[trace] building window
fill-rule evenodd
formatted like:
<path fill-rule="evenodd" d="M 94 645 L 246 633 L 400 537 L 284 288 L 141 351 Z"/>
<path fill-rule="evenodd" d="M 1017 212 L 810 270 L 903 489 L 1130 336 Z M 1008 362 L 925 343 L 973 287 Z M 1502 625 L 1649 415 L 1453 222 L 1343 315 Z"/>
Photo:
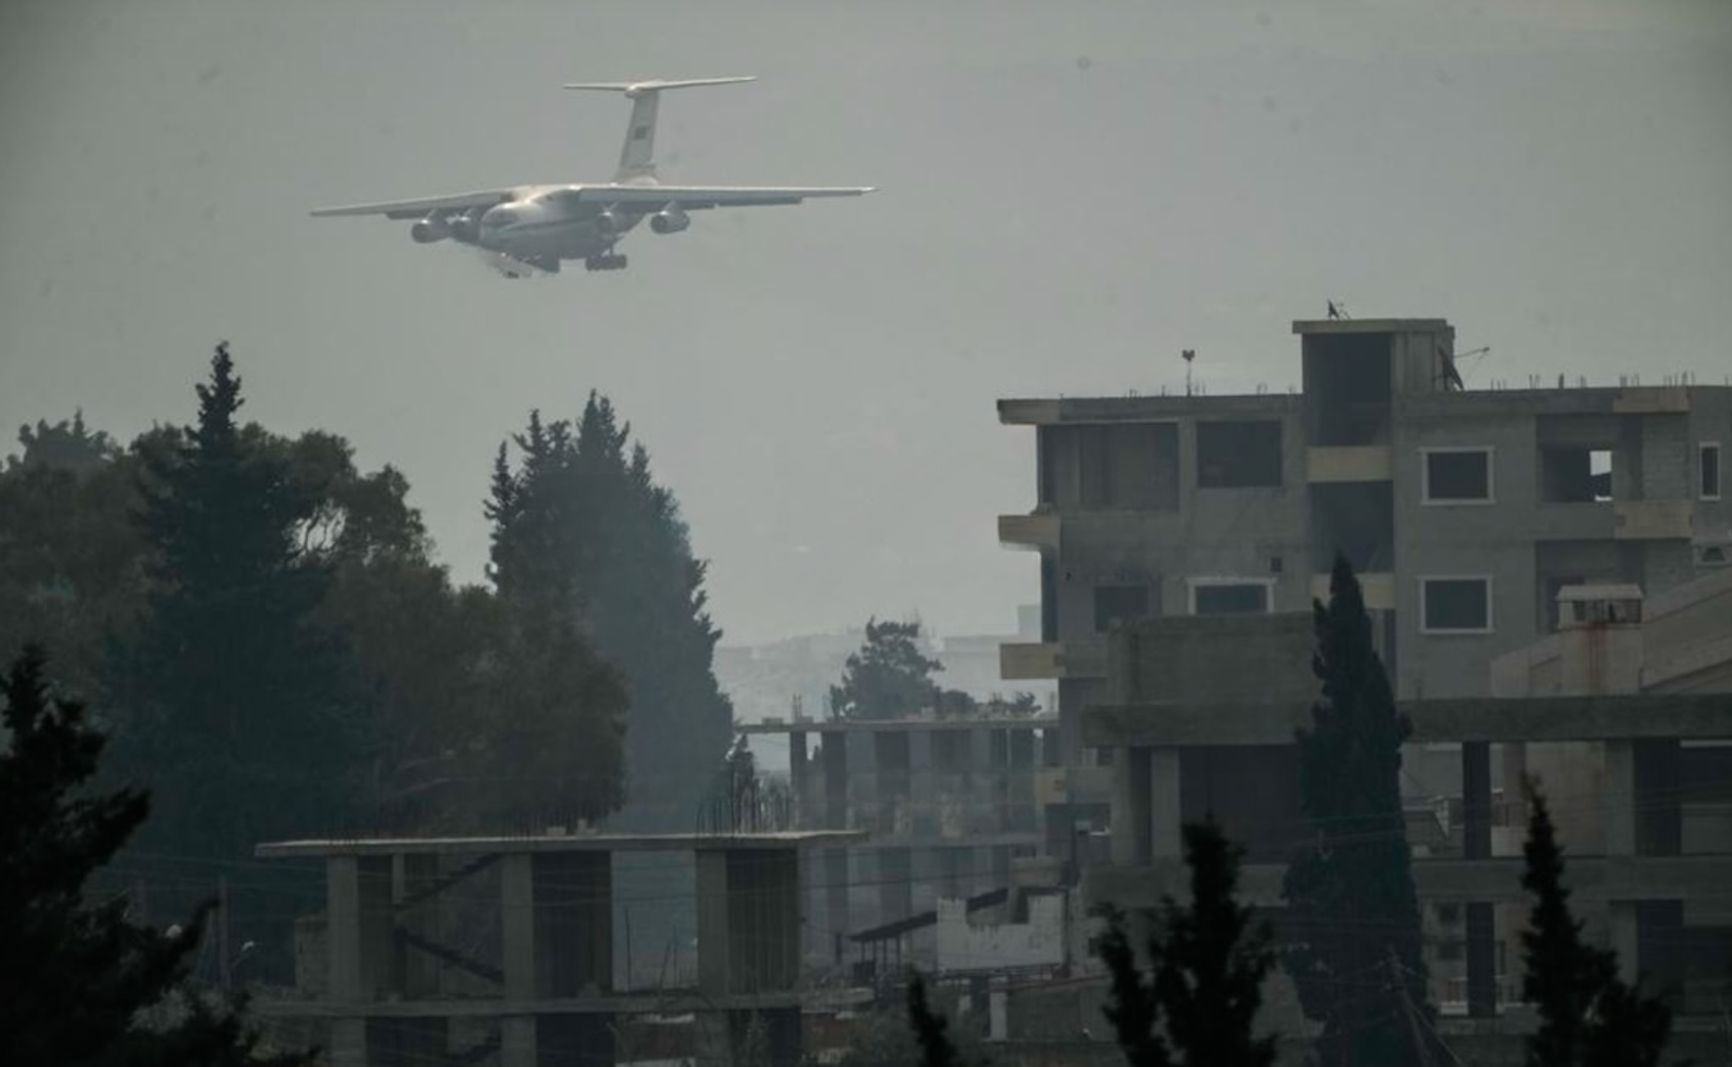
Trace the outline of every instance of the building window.
<path fill-rule="evenodd" d="M 1149 588 L 1145 585 L 1128 586 L 1097 586 L 1094 591 L 1094 619 L 1096 632 L 1107 632 L 1115 622 L 1132 622 L 1149 617 Z"/>
<path fill-rule="evenodd" d="M 1278 421 L 1219 421 L 1196 423 L 1198 486 L 1202 488 L 1280 487 L 1282 483 L 1282 424 Z"/>
<path fill-rule="evenodd" d="M 1699 446 L 1699 495 L 1702 500 L 1719 500 L 1721 496 L 1720 447 L 1719 442 L 1701 442 Z"/>
<path fill-rule="evenodd" d="M 1494 499 L 1493 452 L 1489 447 L 1470 448 L 1421 449 L 1423 465 L 1423 503 L 1430 505 L 1443 504 L 1492 503 Z"/>
<path fill-rule="evenodd" d="M 1611 449 L 1542 446 L 1540 450 L 1541 468 L 1541 496 L 1544 501 L 1555 503 L 1575 503 L 1606 502 L 1612 500 L 1614 457 Z"/>
<path fill-rule="evenodd" d="M 1191 614 L 1200 616 L 1219 615 L 1268 614 L 1272 609 L 1273 580 L 1223 578 L 1219 579 L 1192 579 L 1189 584 Z"/>
<path fill-rule="evenodd" d="M 1492 631 L 1491 598 L 1491 579 L 1487 577 L 1429 577 L 1420 579 L 1422 631 L 1429 634 L 1488 633 Z"/>

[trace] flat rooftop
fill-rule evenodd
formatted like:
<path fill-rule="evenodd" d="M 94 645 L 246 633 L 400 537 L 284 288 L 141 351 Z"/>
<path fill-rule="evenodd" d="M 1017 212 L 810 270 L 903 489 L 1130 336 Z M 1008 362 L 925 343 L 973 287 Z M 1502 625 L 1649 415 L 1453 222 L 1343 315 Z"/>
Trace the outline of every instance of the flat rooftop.
<path fill-rule="evenodd" d="M 1361 334 L 1427 332 L 1436 332 L 1451 329 L 1447 319 L 1435 318 L 1382 318 L 1378 319 L 1347 319 L 1293 320 L 1292 332 L 1297 335 L 1320 334 Z"/>
<path fill-rule="evenodd" d="M 865 831 L 835 830 L 729 834 L 627 834 L 589 833 L 503 836 L 316 839 L 261 843 L 254 848 L 258 858 L 419 854 L 492 854 L 496 853 L 694 851 L 740 850 L 784 850 L 840 844 L 865 838 Z"/>
<path fill-rule="evenodd" d="M 878 720 L 791 720 L 769 719 L 756 723 L 737 725 L 736 731 L 743 734 L 766 735 L 797 733 L 837 734 L 842 733 L 885 733 L 940 730 L 993 729 L 1023 730 L 1056 729 L 1060 721 L 1057 716 L 1040 715 L 1027 717 L 917 718 Z"/>

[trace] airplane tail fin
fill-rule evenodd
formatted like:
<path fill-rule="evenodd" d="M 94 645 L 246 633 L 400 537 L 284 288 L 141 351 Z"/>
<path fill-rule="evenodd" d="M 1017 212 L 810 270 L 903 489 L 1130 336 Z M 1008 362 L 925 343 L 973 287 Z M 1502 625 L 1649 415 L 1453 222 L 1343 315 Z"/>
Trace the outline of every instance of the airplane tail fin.
<path fill-rule="evenodd" d="M 565 84 L 565 89 L 620 92 L 633 101 L 633 107 L 615 180 L 622 182 L 656 177 L 653 152 L 659 98 L 661 90 L 740 83 L 756 80 L 751 76 L 699 79 L 675 80 L 656 80 L 628 83 L 583 83 Z"/>

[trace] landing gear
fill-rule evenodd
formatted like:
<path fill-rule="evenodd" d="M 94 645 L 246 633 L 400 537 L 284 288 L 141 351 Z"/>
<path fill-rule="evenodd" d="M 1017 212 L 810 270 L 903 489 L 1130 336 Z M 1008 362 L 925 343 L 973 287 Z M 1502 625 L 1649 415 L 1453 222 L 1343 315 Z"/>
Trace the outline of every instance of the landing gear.
<path fill-rule="evenodd" d="M 628 257 L 624 254 L 608 253 L 587 257 L 585 261 L 586 270 L 593 271 L 624 270 L 628 264 Z"/>

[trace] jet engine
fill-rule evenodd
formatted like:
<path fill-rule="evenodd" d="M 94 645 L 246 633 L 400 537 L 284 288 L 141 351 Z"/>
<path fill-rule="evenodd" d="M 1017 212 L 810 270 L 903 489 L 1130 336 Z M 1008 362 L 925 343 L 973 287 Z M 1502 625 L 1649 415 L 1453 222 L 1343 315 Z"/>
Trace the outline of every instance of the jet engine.
<path fill-rule="evenodd" d="M 467 212 L 451 217 L 444 221 L 449 235 L 460 242 L 472 244 L 479 238 L 479 221 L 481 210 L 473 209 Z"/>
<path fill-rule="evenodd" d="M 626 225 L 624 217 L 619 213 L 616 206 L 609 206 L 597 214 L 594 218 L 594 226 L 598 234 L 608 237 L 623 233 Z"/>
<path fill-rule="evenodd" d="M 451 229 L 444 217 L 437 215 L 430 215 L 413 223 L 410 231 L 411 237 L 415 242 L 424 244 L 436 242 L 445 238 L 451 234 Z"/>
<path fill-rule="evenodd" d="M 658 235 L 663 235 L 677 233 L 688 229 L 690 225 L 689 215 L 675 203 L 671 203 L 651 216 L 649 221 L 651 230 Z"/>

